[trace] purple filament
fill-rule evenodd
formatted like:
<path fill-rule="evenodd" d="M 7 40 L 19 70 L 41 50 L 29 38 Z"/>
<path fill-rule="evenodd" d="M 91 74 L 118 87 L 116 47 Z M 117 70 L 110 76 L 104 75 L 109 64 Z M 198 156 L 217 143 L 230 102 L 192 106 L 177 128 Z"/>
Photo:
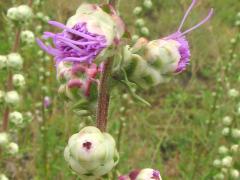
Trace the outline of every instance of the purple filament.
<path fill-rule="evenodd" d="M 52 39 L 54 47 L 47 46 L 39 39 L 37 39 L 37 42 L 41 48 L 47 52 L 55 57 L 56 65 L 63 61 L 91 64 L 101 52 L 105 48 L 107 47 L 106 40 L 105 36 L 92 33 L 88 31 L 86 23 L 80 23 L 76 24 L 73 28 L 69 28 L 62 24 L 58 22 L 53 21 L 49 21 L 49 24 L 59 28 L 63 29 L 63 32 L 55 34 L 51 32 L 45 32 L 43 36 L 44 39 Z"/>

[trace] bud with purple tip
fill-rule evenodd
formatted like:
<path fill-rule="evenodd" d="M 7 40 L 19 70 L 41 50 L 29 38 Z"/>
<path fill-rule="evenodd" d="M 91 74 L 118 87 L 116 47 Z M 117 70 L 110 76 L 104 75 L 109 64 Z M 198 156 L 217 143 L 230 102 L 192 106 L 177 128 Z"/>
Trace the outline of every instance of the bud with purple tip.
<path fill-rule="evenodd" d="M 119 180 L 162 180 L 160 175 L 159 171 L 153 169 L 147 168 L 145 169 L 139 170 L 135 170 L 131 172 L 127 175 L 121 176 L 117 179 Z"/>
<path fill-rule="evenodd" d="M 78 133 L 71 136 L 65 149 L 64 154 L 65 159 L 69 164 L 73 171 L 74 171 L 83 179 L 96 179 L 106 174 L 111 171 L 114 166 L 118 163 L 119 157 L 116 147 L 115 141 L 111 135 L 107 133 L 102 133 L 99 129 L 95 127 L 90 126 L 84 128 Z"/>

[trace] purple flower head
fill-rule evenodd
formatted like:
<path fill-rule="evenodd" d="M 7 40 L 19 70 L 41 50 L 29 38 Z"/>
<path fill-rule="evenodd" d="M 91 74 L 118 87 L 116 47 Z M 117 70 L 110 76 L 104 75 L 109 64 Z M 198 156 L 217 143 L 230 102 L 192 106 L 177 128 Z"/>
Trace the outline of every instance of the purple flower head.
<path fill-rule="evenodd" d="M 147 179 L 151 180 L 149 179 L 156 180 L 161 180 L 160 172 L 156 170 L 148 168 L 140 170 L 135 170 L 131 172 L 127 175 L 125 175 L 118 177 L 118 180 L 134 180 Z"/>
<path fill-rule="evenodd" d="M 110 46 L 118 44 L 122 35 L 123 35 L 125 28 L 123 22 L 114 9 L 110 6 L 108 7 L 110 11 L 106 11 L 106 7 L 102 8 L 95 4 L 89 4 L 85 3 L 80 6 L 77 10 L 75 14 L 68 19 L 66 25 L 55 21 L 49 21 L 49 24 L 56 27 L 61 29 L 63 32 L 55 33 L 49 32 L 45 32 L 42 39 L 51 39 L 53 43 L 53 46 L 48 46 L 43 43 L 40 39 L 37 39 L 37 42 L 41 48 L 47 52 L 55 57 L 56 65 L 57 65 L 61 62 L 67 62 L 91 64 L 94 60 L 97 65 L 112 53 L 107 53 L 107 50 L 111 50 Z M 95 60 L 99 60 L 96 62 Z"/>
<path fill-rule="evenodd" d="M 175 73 L 179 73 L 184 71 L 185 70 L 186 70 L 187 64 L 188 66 L 190 62 L 190 58 L 191 54 L 190 51 L 189 44 L 185 36 L 188 33 L 192 31 L 205 23 L 210 19 L 213 14 L 213 9 L 211 9 L 207 17 L 199 23 L 198 24 L 183 32 L 181 32 L 183 26 L 185 21 L 189 14 L 192 9 L 196 3 L 197 0 L 193 0 L 192 3 L 186 12 L 183 18 L 177 31 L 169 36 L 165 37 L 164 40 L 174 40 L 178 42 L 180 44 L 179 49 L 180 59 L 178 63 L 178 65 L 175 71 Z"/>
<path fill-rule="evenodd" d="M 80 23 L 76 24 L 73 28 L 69 28 L 65 26 L 65 25 L 55 21 L 49 21 L 49 25 L 50 24 L 59 28 L 63 29 L 63 32 L 54 34 L 50 32 L 45 32 L 43 38 L 46 39 L 52 39 L 54 47 L 47 46 L 39 39 L 36 39 L 40 47 L 48 53 L 54 56 L 57 65 L 63 61 L 78 62 L 91 64 L 107 45 L 106 44 L 106 38 L 102 35 L 95 34 L 88 31 L 86 23 Z"/>
<path fill-rule="evenodd" d="M 160 180 L 160 172 L 156 170 L 153 170 L 152 179 L 156 180 Z"/>
<path fill-rule="evenodd" d="M 47 96 L 45 97 L 44 98 L 44 107 L 47 108 L 51 105 L 51 98 Z"/>

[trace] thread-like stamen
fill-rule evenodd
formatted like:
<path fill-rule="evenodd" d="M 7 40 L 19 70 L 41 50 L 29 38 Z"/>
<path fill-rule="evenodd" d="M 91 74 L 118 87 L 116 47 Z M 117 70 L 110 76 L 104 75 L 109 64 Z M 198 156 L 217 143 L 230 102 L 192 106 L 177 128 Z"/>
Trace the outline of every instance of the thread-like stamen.
<path fill-rule="evenodd" d="M 67 27 L 63 24 L 55 21 L 50 21 L 48 22 L 49 24 L 62 29 L 67 30 L 67 31 L 79 36 L 80 36 L 87 39 L 95 41 L 94 40 L 96 39 L 93 37 L 88 35 L 75 30 Z"/>
<path fill-rule="evenodd" d="M 196 3 L 196 0 L 193 0 L 191 4 L 185 14 L 183 18 L 177 31 L 180 32 L 181 32 L 181 30 L 183 26 L 183 25 L 187 18 L 192 9 Z"/>
<path fill-rule="evenodd" d="M 182 33 L 181 32 L 181 36 L 183 36 L 188 33 L 199 27 L 205 23 L 212 17 L 213 13 L 213 8 L 211 8 L 211 10 L 209 12 L 208 16 L 199 23 L 191 28 Z"/>
<path fill-rule="evenodd" d="M 67 57 L 62 59 L 61 61 L 66 61 L 79 62 L 83 62 L 87 60 L 87 59 L 93 55 L 93 53 L 92 53 L 87 56 L 77 58 L 79 57 Z M 91 63 L 90 61 L 89 64 Z"/>
<path fill-rule="evenodd" d="M 36 41 L 39 46 L 48 53 L 54 56 L 55 56 L 59 53 L 58 50 L 53 48 L 49 46 L 47 46 L 38 38 L 36 38 Z"/>

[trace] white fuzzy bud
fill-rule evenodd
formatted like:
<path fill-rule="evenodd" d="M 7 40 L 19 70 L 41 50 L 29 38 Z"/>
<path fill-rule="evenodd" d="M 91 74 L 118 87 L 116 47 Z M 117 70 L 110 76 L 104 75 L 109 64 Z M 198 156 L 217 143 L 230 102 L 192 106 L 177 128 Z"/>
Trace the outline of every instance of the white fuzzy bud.
<path fill-rule="evenodd" d="M 235 144 L 231 146 L 231 150 L 233 153 L 237 153 L 239 150 L 239 145 L 237 144 Z"/>
<path fill-rule="evenodd" d="M 230 89 L 228 92 L 229 97 L 233 97 L 234 98 L 238 96 L 239 96 L 239 91 L 238 91 L 235 89 Z"/>
<path fill-rule="evenodd" d="M 213 161 L 213 166 L 218 167 L 222 166 L 221 165 L 221 160 L 217 159 Z"/>
<path fill-rule="evenodd" d="M 140 31 L 140 33 L 144 36 L 149 36 L 149 32 L 150 33 L 148 28 L 146 27 L 142 27 Z"/>
<path fill-rule="evenodd" d="M 19 18 L 19 12 L 17 7 L 12 7 L 10 8 L 9 8 L 7 12 L 7 16 L 10 20 L 17 21 Z"/>
<path fill-rule="evenodd" d="M 135 22 L 135 25 L 138 27 L 143 27 L 145 25 L 145 21 L 141 18 L 139 20 L 138 18 Z"/>
<path fill-rule="evenodd" d="M 239 179 L 240 175 L 239 171 L 235 169 L 231 169 L 230 172 L 231 177 L 234 179 Z"/>
<path fill-rule="evenodd" d="M 10 113 L 9 117 L 10 121 L 11 122 L 16 125 L 21 125 L 23 122 L 23 117 L 21 113 L 16 111 L 15 111 L 11 113 Z"/>
<path fill-rule="evenodd" d="M 220 146 L 218 150 L 219 154 L 225 154 L 229 152 L 227 151 L 229 151 L 227 147 L 224 146 Z"/>
<path fill-rule="evenodd" d="M 111 135 L 107 133 L 103 133 L 95 127 L 85 127 L 78 133 L 71 136 L 65 149 L 64 154 L 65 159 L 69 164 L 72 169 L 83 179 L 91 178 L 96 179 L 101 176 L 110 172 L 113 167 L 118 163 L 119 156 L 116 147 L 115 142 Z"/>
<path fill-rule="evenodd" d="M 26 43 L 27 44 L 33 44 L 35 41 L 35 36 L 33 32 L 28 30 L 24 30 L 26 31 L 22 31 L 21 34 L 21 38 L 22 42 Z"/>
<path fill-rule="evenodd" d="M 232 121 L 232 118 L 228 116 L 225 116 L 222 121 L 224 125 L 228 126 L 231 125 Z"/>
<path fill-rule="evenodd" d="M 230 131 L 231 130 L 227 127 L 228 128 L 224 128 L 222 131 L 222 135 L 225 136 L 229 135 Z"/>
<path fill-rule="evenodd" d="M 222 161 L 222 165 L 225 167 L 231 167 L 233 163 L 233 158 L 231 156 L 227 156 L 223 158 Z"/>
<path fill-rule="evenodd" d="M 216 175 L 215 174 L 214 179 L 219 180 L 224 180 L 224 176 L 225 178 L 224 174 L 220 173 Z"/>
<path fill-rule="evenodd" d="M 7 56 L 1 55 L 0 56 L 0 70 L 6 68 L 7 64 Z"/>
<path fill-rule="evenodd" d="M 0 174 L 0 180 L 9 180 L 8 177 L 4 174 Z"/>
<path fill-rule="evenodd" d="M 3 146 L 7 144 L 9 140 L 8 135 L 8 134 L 4 132 L 0 132 L 0 146 Z"/>
<path fill-rule="evenodd" d="M 240 138 L 240 130 L 238 129 L 233 129 L 232 132 L 232 137 L 235 138 Z"/>
<path fill-rule="evenodd" d="M 7 92 L 5 96 L 5 100 L 6 104 L 11 105 L 18 105 L 20 101 L 20 97 L 18 93 L 15 91 L 10 91 L 8 92 Z"/>
<path fill-rule="evenodd" d="M 17 144 L 13 142 L 12 142 L 10 143 L 9 143 L 7 147 L 8 153 L 14 155 L 18 153 L 19 152 L 19 148 L 18 144 Z"/>
<path fill-rule="evenodd" d="M 23 64 L 23 60 L 21 56 L 19 55 L 21 54 L 15 53 L 10 53 L 7 57 L 7 65 L 10 69 L 11 68 L 19 70 L 22 68 Z"/>
<path fill-rule="evenodd" d="M 23 75 L 21 74 L 14 74 L 13 77 L 13 85 L 17 87 L 24 87 L 25 83 L 25 79 Z"/>
<path fill-rule="evenodd" d="M 27 5 L 21 5 L 17 7 L 19 13 L 19 17 L 22 21 L 26 21 L 30 19 L 31 18 L 33 14 L 32 13 L 32 9 Z"/>
<path fill-rule="evenodd" d="M 151 9 L 153 5 L 152 1 L 150 0 L 144 0 L 143 4 L 144 8 L 149 9 Z"/>

